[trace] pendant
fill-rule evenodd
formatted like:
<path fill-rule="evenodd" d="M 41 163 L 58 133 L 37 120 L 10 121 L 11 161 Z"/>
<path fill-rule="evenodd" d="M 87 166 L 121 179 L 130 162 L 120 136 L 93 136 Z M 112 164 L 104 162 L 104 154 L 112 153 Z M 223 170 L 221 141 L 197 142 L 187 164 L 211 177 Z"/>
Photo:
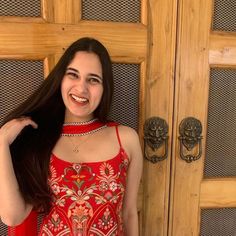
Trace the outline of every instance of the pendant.
<path fill-rule="evenodd" d="M 78 145 L 76 145 L 73 150 L 73 152 L 77 154 L 79 152 Z"/>

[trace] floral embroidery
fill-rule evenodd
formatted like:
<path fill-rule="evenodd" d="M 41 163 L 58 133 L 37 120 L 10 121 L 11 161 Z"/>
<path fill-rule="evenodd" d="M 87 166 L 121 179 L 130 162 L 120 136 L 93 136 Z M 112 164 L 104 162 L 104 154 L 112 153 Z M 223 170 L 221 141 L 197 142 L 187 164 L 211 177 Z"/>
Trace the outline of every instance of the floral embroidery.
<path fill-rule="evenodd" d="M 110 183 L 109 188 L 111 190 L 114 192 L 117 188 L 117 183 L 113 181 L 113 182 Z"/>
<path fill-rule="evenodd" d="M 106 208 L 106 211 L 105 211 L 103 216 L 101 220 L 100 218 L 98 221 L 99 228 L 104 229 L 106 230 L 111 228 L 112 227 L 114 222 L 113 223 L 113 218 L 111 216 L 110 212 L 108 208 Z"/>
<path fill-rule="evenodd" d="M 40 234 L 46 236 L 53 235 L 70 236 L 74 235 L 89 236 L 108 236 L 123 235 L 122 218 L 122 205 L 126 182 L 126 174 L 129 162 L 128 158 L 122 148 L 120 154 L 115 158 L 108 161 L 95 163 L 78 164 L 68 163 L 63 161 L 52 155 L 50 169 L 51 174 L 49 182 L 53 195 L 53 202 L 52 211 L 44 218 Z"/>
<path fill-rule="evenodd" d="M 63 223 L 59 217 L 59 215 L 55 212 L 53 212 L 51 220 L 48 222 L 49 230 L 50 228 L 53 232 L 57 232 L 63 228 Z"/>

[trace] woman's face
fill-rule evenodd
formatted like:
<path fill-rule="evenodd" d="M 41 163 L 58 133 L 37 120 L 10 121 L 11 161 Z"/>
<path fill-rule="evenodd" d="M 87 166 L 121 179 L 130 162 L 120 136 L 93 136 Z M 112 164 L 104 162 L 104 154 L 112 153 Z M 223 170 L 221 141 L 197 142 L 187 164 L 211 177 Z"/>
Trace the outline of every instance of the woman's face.
<path fill-rule="evenodd" d="M 98 56 L 96 54 L 83 51 L 80 51 L 76 53 L 74 58 L 68 66 L 62 81 L 61 88 L 62 99 L 63 99 L 66 108 L 65 115 L 65 122 L 80 122 L 87 121 L 93 118 L 93 113 L 98 106 L 101 100 L 103 92 L 102 66 Z"/>

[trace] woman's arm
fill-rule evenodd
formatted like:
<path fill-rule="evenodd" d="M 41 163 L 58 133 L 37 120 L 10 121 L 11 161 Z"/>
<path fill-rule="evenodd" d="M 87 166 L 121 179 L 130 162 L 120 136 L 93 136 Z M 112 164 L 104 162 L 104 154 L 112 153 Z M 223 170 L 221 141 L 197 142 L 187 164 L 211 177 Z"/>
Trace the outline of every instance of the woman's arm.
<path fill-rule="evenodd" d="M 0 132 L 0 187 L 1 191 L 0 198 L 0 214 L 2 222 L 10 226 L 14 226 L 20 224 L 28 215 L 32 209 L 32 206 L 26 203 L 21 195 L 17 181 L 14 171 L 10 151 L 10 146 L 21 131 L 24 127 L 28 125 L 32 125 L 32 127 L 37 128 L 37 124 L 30 119 L 31 118 L 25 118 L 15 119 L 10 121 L 1 127 Z"/>
<path fill-rule="evenodd" d="M 143 162 L 142 151 L 140 145 L 139 138 L 137 134 L 133 129 L 126 127 L 122 126 L 120 130 L 121 136 L 121 140 L 122 144 L 126 151 L 129 157 L 130 161 L 127 178 L 127 183 L 124 201 L 123 210 L 123 218 L 126 236 L 139 236 L 138 227 L 137 200 L 138 195 L 138 191 L 142 173 L 143 166 Z"/>

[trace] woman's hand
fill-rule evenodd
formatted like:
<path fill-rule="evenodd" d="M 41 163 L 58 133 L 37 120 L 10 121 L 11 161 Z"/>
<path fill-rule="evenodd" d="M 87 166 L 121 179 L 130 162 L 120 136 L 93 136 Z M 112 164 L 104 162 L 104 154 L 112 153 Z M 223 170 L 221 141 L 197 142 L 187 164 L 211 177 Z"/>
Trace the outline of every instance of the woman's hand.
<path fill-rule="evenodd" d="M 20 224 L 29 214 L 32 209 L 32 205 L 26 203 L 20 191 L 18 182 L 15 174 L 10 151 L 10 146 L 23 129 L 26 126 L 30 125 L 34 128 L 37 128 L 37 124 L 29 117 L 21 117 L 16 119 L 13 119 L 3 125 L 0 130 L 0 183 L 0 188 L 2 193 L 5 193 L 0 195 L 0 216 L 3 223 L 10 226 L 14 226 Z"/>
<path fill-rule="evenodd" d="M 15 119 L 11 120 L 3 125 L 0 130 L 0 139 L 7 144 L 10 145 L 13 143 L 16 138 L 24 128 L 25 127 L 29 125 L 36 129 L 39 126 L 29 117 L 22 117 Z"/>

